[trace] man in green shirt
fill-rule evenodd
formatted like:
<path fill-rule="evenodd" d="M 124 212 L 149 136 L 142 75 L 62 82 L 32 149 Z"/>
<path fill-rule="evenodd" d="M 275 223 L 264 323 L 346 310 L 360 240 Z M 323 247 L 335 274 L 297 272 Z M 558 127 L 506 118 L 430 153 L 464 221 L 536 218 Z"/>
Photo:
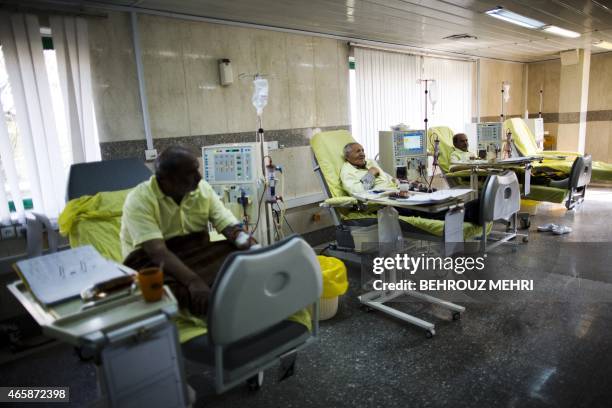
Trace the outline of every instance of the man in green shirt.
<path fill-rule="evenodd" d="M 366 190 L 377 189 L 396 189 L 398 186 L 394 178 L 382 170 L 374 160 L 366 160 L 365 153 L 363 147 L 357 142 L 347 144 L 344 148 L 343 154 L 346 161 L 342 167 L 340 173 L 340 177 L 343 189 L 350 194 L 362 192 Z"/>
<path fill-rule="evenodd" d="M 469 145 L 467 136 L 463 133 L 458 133 L 453 136 L 453 142 L 454 148 L 452 152 L 450 157 L 451 163 L 456 162 L 468 162 L 476 158 L 475 155 L 468 150 Z"/>
<path fill-rule="evenodd" d="M 250 247 L 255 241 L 244 231 L 236 218 L 223 204 L 209 184 L 201 178 L 197 157 L 183 147 L 174 146 L 167 149 L 159 156 L 155 164 L 155 175 L 137 186 L 129 193 L 124 204 L 120 236 L 125 264 L 135 269 L 151 266 L 162 266 L 166 282 L 173 291 L 180 305 L 199 315 L 206 314 L 209 293 L 217 272 L 226 256 L 233 251 Z M 228 241 L 210 242 L 208 231 L 209 222 L 226 237 Z"/>

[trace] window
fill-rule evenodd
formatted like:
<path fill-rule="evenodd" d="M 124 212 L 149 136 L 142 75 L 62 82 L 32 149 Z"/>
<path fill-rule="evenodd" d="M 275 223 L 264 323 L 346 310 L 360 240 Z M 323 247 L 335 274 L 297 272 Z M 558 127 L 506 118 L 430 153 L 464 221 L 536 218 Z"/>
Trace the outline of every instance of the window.
<path fill-rule="evenodd" d="M 351 64 L 354 69 L 350 69 L 351 122 L 354 136 L 364 147 L 369 158 L 378 154 L 378 132 L 382 130 L 390 130 L 390 127 L 402 123 L 413 129 L 424 129 L 425 110 L 424 85 L 418 79 L 435 79 L 437 100 L 432 111 L 432 105 L 428 100 L 428 126 L 448 126 L 455 132 L 462 132 L 472 117 L 472 106 L 473 62 L 426 57 L 355 47 L 355 57 Z"/>
<path fill-rule="evenodd" d="M 89 58 L 89 46 L 86 20 L 80 18 L 53 16 L 49 18 L 51 28 L 41 28 L 37 16 L 20 14 L 1 14 L 0 19 L 0 87 L 3 119 L 0 123 L 0 217 L 5 224 L 15 218 L 23 220 L 25 210 L 31 208 L 52 218 L 56 218 L 63 207 L 67 172 L 73 162 L 99 160 L 100 156 L 94 115 Z M 9 209 L 16 213 L 10 217 Z"/>

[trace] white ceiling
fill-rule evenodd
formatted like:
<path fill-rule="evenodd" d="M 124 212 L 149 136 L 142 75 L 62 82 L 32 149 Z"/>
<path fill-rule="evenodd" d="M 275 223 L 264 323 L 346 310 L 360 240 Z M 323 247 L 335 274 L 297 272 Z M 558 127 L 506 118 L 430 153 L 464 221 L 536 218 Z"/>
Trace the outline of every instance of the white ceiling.
<path fill-rule="evenodd" d="M 588 49 L 595 40 L 606 40 L 612 43 L 612 0 L 514 0 L 480 1 L 458 0 L 207 0 L 87 0 L 70 2 L 88 6 L 129 6 L 142 11 L 162 11 L 284 28 L 335 35 L 349 38 L 374 41 L 484 57 L 526 62 L 554 58 L 560 51 L 579 47 Z M 482 13 L 499 6 L 553 25 L 582 33 L 579 39 L 569 39 L 524 28 L 497 20 Z M 454 34 L 471 34 L 478 39 L 451 41 L 442 38 Z M 601 52 L 606 50 L 593 47 L 592 52 Z"/>

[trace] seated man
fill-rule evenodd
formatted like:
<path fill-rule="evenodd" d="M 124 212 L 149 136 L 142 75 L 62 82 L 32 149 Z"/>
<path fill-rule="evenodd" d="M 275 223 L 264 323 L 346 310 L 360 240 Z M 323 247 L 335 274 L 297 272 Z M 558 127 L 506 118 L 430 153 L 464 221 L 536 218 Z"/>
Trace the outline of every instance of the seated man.
<path fill-rule="evenodd" d="M 340 175 L 342 186 L 349 194 L 357 193 L 373 189 L 397 189 L 398 185 L 395 179 L 381 169 L 375 161 L 366 159 L 365 153 L 363 147 L 358 143 L 353 142 L 346 145 L 343 150 L 343 154 L 346 161 L 341 168 Z M 444 219 L 445 215 L 443 212 L 437 213 L 425 213 L 400 207 L 394 207 L 400 215 L 407 216 L 417 216 L 435 219 Z M 478 218 L 478 202 L 475 200 L 465 204 L 465 220 L 471 222 L 477 222 Z M 467 147 L 467 136 L 466 138 L 466 149 Z"/>
<path fill-rule="evenodd" d="M 366 160 L 363 147 L 358 143 L 353 142 L 346 145 L 343 150 L 343 154 L 346 161 L 341 169 L 340 176 L 342 187 L 350 194 L 362 192 L 366 190 L 377 189 L 397 189 L 398 185 L 396 179 L 383 171 L 374 160 Z M 405 208 L 395 207 L 400 215 L 413 216 L 422 214 Z M 443 218 L 444 214 L 432 214 L 430 218 Z"/>
<path fill-rule="evenodd" d="M 165 282 L 171 288 L 181 307 L 187 307 L 193 314 L 206 315 L 209 293 L 219 268 L 228 254 L 237 249 L 245 249 L 255 242 L 242 228 L 238 221 L 230 211 L 226 209 L 210 185 L 202 179 L 197 158 L 187 149 L 175 146 L 167 149 L 159 156 L 155 164 L 155 175 L 137 186 L 129 193 L 124 204 L 120 236 L 125 265 L 138 270 L 149 266 L 159 266 L 163 269 Z M 208 221 L 226 237 L 228 241 L 210 242 L 208 231 Z"/>
<path fill-rule="evenodd" d="M 468 140 L 467 136 L 463 133 L 458 133 L 453 136 L 453 142 L 454 148 L 450 155 L 450 159 L 451 163 L 456 162 L 466 162 L 470 160 L 476 159 L 476 156 L 468 150 Z"/>
<path fill-rule="evenodd" d="M 398 186 L 395 179 L 381 169 L 375 161 L 366 159 L 365 153 L 363 147 L 358 143 L 353 142 L 346 145 L 343 150 L 343 156 L 346 161 L 342 167 L 340 173 L 340 178 L 344 189 L 350 194 L 357 193 L 372 189 L 396 189 Z"/>

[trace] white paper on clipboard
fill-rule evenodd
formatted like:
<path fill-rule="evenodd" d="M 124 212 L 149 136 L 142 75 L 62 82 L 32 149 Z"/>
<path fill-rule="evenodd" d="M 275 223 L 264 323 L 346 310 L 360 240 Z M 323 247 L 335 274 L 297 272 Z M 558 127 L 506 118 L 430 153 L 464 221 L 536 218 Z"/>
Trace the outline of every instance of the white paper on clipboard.
<path fill-rule="evenodd" d="M 97 283 L 125 275 L 126 273 L 118 268 L 114 263 L 104 258 L 91 246 L 84 246 L 47 255 L 20 261 L 16 264 L 22 277 L 37 300 L 44 305 L 48 305 L 80 295 L 82 290 Z"/>

